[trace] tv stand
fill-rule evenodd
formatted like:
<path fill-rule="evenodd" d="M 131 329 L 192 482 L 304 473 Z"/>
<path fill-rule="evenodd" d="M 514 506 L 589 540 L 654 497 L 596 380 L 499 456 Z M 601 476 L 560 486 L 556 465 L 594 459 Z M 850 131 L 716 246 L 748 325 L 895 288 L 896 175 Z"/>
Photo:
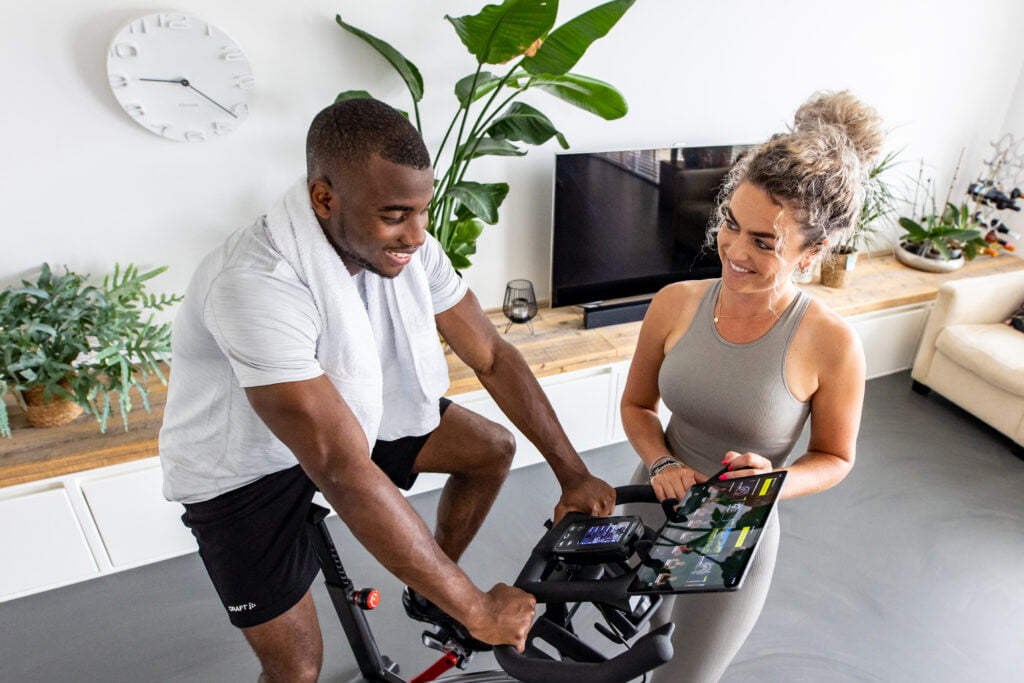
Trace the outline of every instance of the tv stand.
<path fill-rule="evenodd" d="M 642 320 L 651 302 L 649 298 L 619 301 L 587 303 L 581 306 L 583 313 L 583 328 L 588 329 Z"/>

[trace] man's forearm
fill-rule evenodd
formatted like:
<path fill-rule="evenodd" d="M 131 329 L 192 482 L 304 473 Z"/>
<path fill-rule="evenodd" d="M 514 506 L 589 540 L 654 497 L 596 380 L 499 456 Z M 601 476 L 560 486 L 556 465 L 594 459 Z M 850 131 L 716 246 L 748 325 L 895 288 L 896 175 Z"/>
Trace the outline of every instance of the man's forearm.
<path fill-rule="evenodd" d="M 466 608 L 482 602 L 483 594 L 437 545 L 432 534 L 422 519 L 384 473 L 367 459 L 365 467 L 346 468 L 356 471 L 323 477 L 311 475 L 329 502 L 359 542 L 391 573 L 455 617 L 467 623 L 475 621 L 477 615 L 469 616 Z"/>
<path fill-rule="evenodd" d="M 563 486 L 587 475 L 587 468 L 579 457 L 560 424 L 551 405 L 539 383 L 520 353 L 511 345 L 503 342 L 486 372 L 477 372 L 477 377 L 502 411 L 512 422 L 538 449 L 551 467 L 556 477 Z"/>

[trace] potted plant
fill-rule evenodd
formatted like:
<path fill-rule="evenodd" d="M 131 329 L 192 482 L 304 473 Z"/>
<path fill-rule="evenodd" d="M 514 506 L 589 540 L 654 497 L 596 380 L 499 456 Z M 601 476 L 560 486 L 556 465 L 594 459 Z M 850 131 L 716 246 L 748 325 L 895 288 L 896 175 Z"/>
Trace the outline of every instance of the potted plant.
<path fill-rule="evenodd" d="M 181 300 L 181 296 L 147 294 L 144 283 L 166 270 L 166 266 L 141 274 L 135 265 L 117 266 L 99 287 L 89 284 L 86 277 L 67 270 L 56 275 L 45 262 L 36 282 L 23 281 L 20 286 L 9 286 L 0 293 L 0 435 L 12 436 L 3 396 L 12 391 L 32 426 L 53 426 L 72 420 L 84 411 L 93 414 L 104 432 L 111 409 L 111 394 L 115 395 L 126 430 L 131 401 L 129 389 L 137 388 L 148 411 L 146 383 L 150 372 L 166 381 L 158 365 L 170 352 L 170 323 L 155 324 L 153 313 Z"/>
<path fill-rule="evenodd" d="M 896 259 L 908 266 L 931 272 L 948 272 L 960 268 L 966 260 L 971 260 L 982 252 L 994 256 L 998 253 L 985 241 L 983 231 L 967 203 L 957 205 L 948 201 L 941 213 L 929 213 L 917 221 L 907 217 L 900 217 L 899 224 L 906 232 L 896 250 Z"/>
<path fill-rule="evenodd" d="M 999 255 L 984 238 L 985 233 L 977 217 L 979 204 L 976 198 L 973 208 L 966 202 L 956 204 L 951 201 L 952 191 L 957 178 L 964 151 L 962 149 L 940 212 L 936 203 L 933 178 L 923 182 L 923 162 L 920 167 L 916 181 L 913 211 L 915 218 L 900 216 L 898 223 L 907 232 L 899 241 L 895 253 L 896 259 L 907 266 L 930 272 L 948 272 L 961 268 L 965 260 L 971 260 L 982 252 L 994 256 Z M 922 208 L 918 208 L 918 195 L 922 197 Z"/>
<path fill-rule="evenodd" d="M 438 239 L 456 269 L 467 269 L 485 223 L 492 225 L 498 221 L 498 210 L 509 191 L 508 183 L 478 183 L 465 178 L 470 162 L 482 156 L 522 156 L 527 153 L 522 144 L 541 145 L 554 137 L 564 149 L 569 142 L 544 113 L 517 99 L 528 90 L 544 92 L 607 120 L 623 117 L 628 110 L 624 97 L 608 83 L 570 71 L 594 41 L 606 35 L 636 0 L 612 0 L 596 7 L 553 29 L 558 9 L 558 0 L 505 0 L 499 5 L 486 5 L 478 14 L 459 17 L 444 16 L 477 63 L 473 71 L 453 84 L 457 107 L 432 160 L 437 177 L 428 230 Z M 339 14 L 335 22 L 379 52 L 403 79 L 412 99 L 412 121 L 423 134 L 418 104 L 424 95 L 423 80 L 417 67 L 388 43 L 342 20 Z M 335 101 L 372 95 L 362 90 L 340 92 Z M 483 67 L 511 63 L 502 73 L 493 73 Z"/>
<path fill-rule="evenodd" d="M 899 149 L 887 154 L 870 168 L 865 186 L 865 194 L 864 203 L 855 226 L 845 238 L 821 259 L 821 283 L 826 286 L 840 288 L 845 285 L 845 273 L 854 270 L 858 254 L 862 247 L 866 248 L 876 243 L 883 223 L 895 214 L 900 197 L 892 178 L 892 170 L 898 163 Z"/>

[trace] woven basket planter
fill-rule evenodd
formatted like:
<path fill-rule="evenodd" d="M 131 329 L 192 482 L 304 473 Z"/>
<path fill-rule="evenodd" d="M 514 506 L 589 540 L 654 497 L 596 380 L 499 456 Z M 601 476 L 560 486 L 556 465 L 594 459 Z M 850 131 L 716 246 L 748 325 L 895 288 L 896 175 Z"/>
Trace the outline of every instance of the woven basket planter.
<path fill-rule="evenodd" d="M 830 253 L 825 255 L 821 261 L 821 284 L 834 288 L 842 288 L 846 286 L 846 273 L 853 270 L 856 263 L 858 252 L 855 251 L 847 254 L 841 253 Z"/>
<path fill-rule="evenodd" d="M 61 425 L 72 421 L 83 413 L 83 408 L 77 404 L 58 396 L 51 396 L 48 402 L 44 401 L 43 394 L 43 387 L 37 386 L 21 393 L 26 405 L 24 413 L 28 424 L 33 427 L 52 427 Z"/>

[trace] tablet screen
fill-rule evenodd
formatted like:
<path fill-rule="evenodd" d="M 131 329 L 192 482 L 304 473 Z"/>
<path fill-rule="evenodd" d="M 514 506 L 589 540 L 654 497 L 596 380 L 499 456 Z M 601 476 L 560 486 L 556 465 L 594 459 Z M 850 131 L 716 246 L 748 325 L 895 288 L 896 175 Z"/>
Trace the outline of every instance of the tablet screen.
<path fill-rule="evenodd" d="M 726 591 L 740 588 L 761 536 L 780 493 L 786 474 L 784 470 L 765 474 L 695 485 L 659 532 L 649 557 L 642 564 L 629 589 L 631 593 L 673 593 Z"/>

